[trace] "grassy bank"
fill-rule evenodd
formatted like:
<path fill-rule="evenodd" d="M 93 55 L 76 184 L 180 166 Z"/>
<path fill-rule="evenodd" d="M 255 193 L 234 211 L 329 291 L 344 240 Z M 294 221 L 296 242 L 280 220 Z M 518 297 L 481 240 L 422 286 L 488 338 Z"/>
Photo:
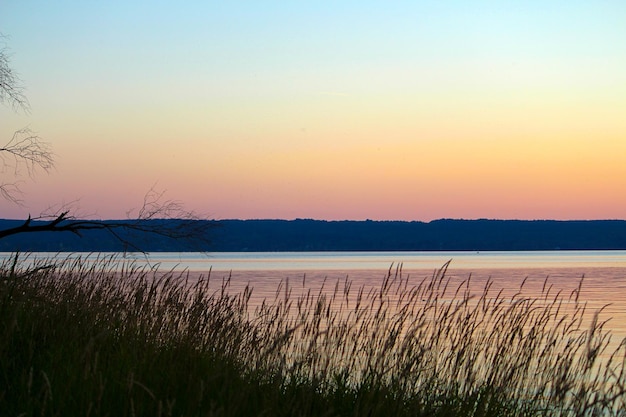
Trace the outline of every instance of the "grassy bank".
<path fill-rule="evenodd" d="M 254 308 L 249 307 L 250 287 L 238 294 L 229 293 L 228 280 L 215 285 L 208 276 L 192 281 L 186 273 L 164 273 L 109 258 L 90 263 L 78 260 L 5 263 L 0 269 L 0 414 L 10 416 L 218 416 L 289 415 L 450 416 L 623 415 L 626 402 L 625 345 L 612 352 L 607 351 L 610 334 L 597 314 L 586 310 L 577 290 L 569 294 L 554 294 L 548 285 L 541 296 L 531 299 L 518 295 L 508 298 L 491 293 L 489 282 L 481 293 L 472 293 L 468 284 L 451 288 L 444 268 L 431 278 L 412 283 L 398 271 L 390 271 L 379 287 L 372 290 L 353 288 L 347 279 L 316 292 L 297 292 L 285 282 L 277 289 L 276 298 Z"/>

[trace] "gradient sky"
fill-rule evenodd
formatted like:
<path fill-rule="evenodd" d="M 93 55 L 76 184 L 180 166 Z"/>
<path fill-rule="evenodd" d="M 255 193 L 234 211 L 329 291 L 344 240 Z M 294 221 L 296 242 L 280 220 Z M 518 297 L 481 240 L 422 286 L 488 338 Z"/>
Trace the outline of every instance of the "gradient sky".
<path fill-rule="evenodd" d="M 141 204 L 144 194 L 154 186 L 190 209 L 211 218 L 281 218 L 423 220 L 442 218 L 593 219 L 626 218 L 626 3 L 622 1 L 438 1 L 383 2 L 375 1 L 314 2 L 110 1 L 105 2 L 5 0 L 0 4 L 0 31 L 9 37 L 13 68 L 21 75 L 32 108 L 30 114 L 15 113 L 7 106 L 0 107 L 0 136 L 8 140 L 14 131 L 27 125 L 51 143 L 57 156 L 55 171 L 22 178 L 25 208 L 3 201 L 1 217 L 18 218 L 77 200 L 78 214 L 100 218 L 121 218 Z"/>

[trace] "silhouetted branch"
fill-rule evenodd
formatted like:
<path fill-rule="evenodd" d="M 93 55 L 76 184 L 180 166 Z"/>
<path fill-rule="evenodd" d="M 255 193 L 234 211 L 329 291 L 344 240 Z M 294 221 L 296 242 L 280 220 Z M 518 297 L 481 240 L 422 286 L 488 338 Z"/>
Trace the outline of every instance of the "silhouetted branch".
<path fill-rule="evenodd" d="M 19 167 L 25 166 L 30 176 L 32 175 L 37 167 L 42 169 L 47 172 L 53 167 L 54 157 L 50 145 L 35 134 L 28 128 L 24 128 L 14 133 L 12 138 L 2 147 L 0 147 L 0 157 L 5 167 L 12 167 L 16 175 L 19 174 Z"/>
<path fill-rule="evenodd" d="M 47 172 L 52 168 L 54 160 L 50 145 L 27 128 L 16 131 L 10 141 L 0 148 L 0 172 L 13 171 L 12 176 L 19 176 L 22 168 L 26 169 L 28 174 L 32 176 L 36 168 L 40 168 Z M 7 46 L 0 44 L 0 103 L 6 103 L 16 110 L 20 109 L 29 112 L 29 105 L 18 76 L 11 68 Z M 7 200 L 17 204 L 21 204 L 21 192 L 17 181 L 4 182 L 0 183 L 0 196 Z M 0 43 L 4 37 L 0 33 Z"/>
<path fill-rule="evenodd" d="M 136 240 L 130 238 L 127 232 L 131 231 L 136 234 L 158 236 L 201 247 L 206 246 L 207 230 L 213 223 L 201 219 L 192 212 L 186 211 L 179 202 L 163 199 L 163 193 L 152 189 L 145 195 L 142 207 L 138 211 L 136 217 L 121 221 L 80 220 L 71 215 L 68 209 L 61 210 L 33 218 L 29 217 L 20 225 L 0 231 L 0 239 L 17 234 L 39 232 L 69 232 L 79 236 L 85 231 L 106 230 L 126 247 L 140 250 Z M 24 169 L 31 177 L 38 168 L 48 172 L 54 165 L 54 156 L 49 145 L 29 129 L 18 130 L 5 145 L 0 147 L 0 173 L 9 172 L 16 178 Z M 7 103 L 16 110 L 29 111 L 29 106 L 18 76 L 11 68 L 7 47 L 3 42 L 4 35 L 0 34 L 0 103 Z M 18 181 L 8 182 L 0 182 L 0 197 L 17 204 L 21 204 L 21 193 Z"/>
<path fill-rule="evenodd" d="M 24 93 L 24 89 L 21 85 L 19 77 L 12 69 L 10 65 L 10 61 L 9 52 L 7 46 L 3 44 L 0 47 L 0 102 L 4 103 L 8 102 L 15 110 L 21 109 L 27 112 L 29 111 L 29 103 Z M 0 34 L 0 42 L 5 36 Z"/>
<path fill-rule="evenodd" d="M 29 217 L 20 225 L 0 231 L 0 239 L 16 234 L 40 232 L 68 232 L 82 237 L 84 232 L 98 230 L 106 230 L 127 249 L 144 252 L 139 241 L 145 238 L 158 236 L 184 244 L 191 250 L 205 250 L 209 240 L 209 229 L 214 226 L 214 222 L 200 218 L 195 213 L 185 210 L 180 203 L 172 200 L 162 200 L 163 193 L 150 190 L 144 198 L 144 203 L 138 211 L 138 217 L 125 220 L 92 220 L 78 219 L 70 215 L 70 210 L 64 210 L 53 214 L 49 214 L 34 218 Z M 132 231 L 134 236 L 128 234 Z"/>
<path fill-rule="evenodd" d="M 53 167 L 54 159 L 54 155 L 48 143 L 43 140 L 29 129 L 25 128 L 15 132 L 13 136 L 4 146 L 0 147 L 0 163 L 2 172 L 11 170 L 13 176 L 19 176 L 22 169 L 26 170 L 29 176 L 33 176 L 37 168 L 42 169 L 47 172 Z M 0 183 L 0 195 L 7 200 L 17 204 L 21 204 L 21 192 L 17 181 Z"/>

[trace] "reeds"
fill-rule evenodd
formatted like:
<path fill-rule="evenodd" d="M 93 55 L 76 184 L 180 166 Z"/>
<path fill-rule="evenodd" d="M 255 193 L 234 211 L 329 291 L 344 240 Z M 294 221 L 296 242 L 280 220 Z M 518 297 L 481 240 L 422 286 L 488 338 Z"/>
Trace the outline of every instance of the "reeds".
<path fill-rule="evenodd" d="M 234 293 L 227 278 L 216 283 L 209 275 L 192 279 L 187 272 L 162 271 L 113 258 L 58 260 L 24 263 L 17 258 L 0 267 L 0 409 L 3 415 L 186 415 L 357 415 L 570 416 L 624 415 L 626 407 L 626 341 L 610 351 L 610 334 L 600 312 L 587 311 L 578 288 L 570 294 L 555 293 L 546 283 L 540 296 L 527 297 L 523 289 L 509 297 L 493 292 L 491 280 L 476 294 L 468 280 L 455 286 L 446 274 L 448 265 L 427 278 L 414 283 L 398 268 L 387 271 L 378 287 L 353 288 L 348 278 L 313 289 L 283 281 L 273 299 L 251 304 L 252 287 Z"/>

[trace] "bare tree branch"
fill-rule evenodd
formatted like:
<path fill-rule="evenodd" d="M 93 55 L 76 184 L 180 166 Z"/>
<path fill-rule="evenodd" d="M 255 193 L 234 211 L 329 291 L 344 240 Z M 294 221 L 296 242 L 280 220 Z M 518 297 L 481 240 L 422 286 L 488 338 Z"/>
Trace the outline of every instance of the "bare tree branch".
<path fill-rule="evenodd" d="M 10 65 L 10 60 L 8 48 L 5 43 L 0 46 L 0 102 L 4 103 L 8 103 L 16 110 L 22 109 L 23 111 L 28 112 L 30 108 L 28 101 L 24 93 L 24 89 L 21 85 L 19 77 L 12 69 Z M 6 37 L 0 33 L 0 40 Z"/>
<path fill-rule="evenodd" d="M 14 175 L 19 175 L 20 167 L 25 167 L 29 175 L 33 175 L 37 167 L 47 172 L 53 167 L 54 161 L 54 155 L 48 142 L 43 140 L 28 128 L 24 128 L 15 132 L 11 140 L 2 147 L 0 147 L 0 156 L 4 169 L 8 168 L 13 170 Z"/>
<path fill-rule="evenodd" d="M 23 194 L 19 186 L 17 181 L 12 183 L 0 183 L 0 196 L 6 200 L 10 201 L 10 202 L 23 207 L 23 201 L 21 197 Z"/>
<path fill-rule="evenodd" d="M 27 128 L 16 131 L 10 141 L 0 148 L 0 172 L 4 173 L 11 170 L 11 176 L 19 176 L 21 169 L 25 168 L 29 176 L 33 175 L 36 168 L 40 168 L 47 172 L 52 168 L 54 161 L 54 156 L 48 143 Z M 20 109 L 29 112 L 29 105 L 17 74 L 11 69 L 8 49 L 4 43 L 0 43 L 0 102 L 9 104 L 15 111 Z M 22 204 L 21 193 L 18 181 L 0 181 L 0 197 L 18 205 Z M 3 42 L 4 36 L 0 33 L 0 42 Z"/>
<path fill-rule="evenodd" d="M 29 217 L 20 225 L 0 231 L 0 239 L 16 234 L 38 232 L 69 232 L 81 237 L 85 231 L 102 230 L 107 231 L 124 246 L 125 250 L 144 252 L 139 241 L 154 236 L 164 237 L 170 240 L 185 244 L 188 248 L 195 250 L 204 250 L 209 242 L 208 233 L 215 223 L 201 218 L 194 213 L 183 209 L 181 203 L 171 200 L 162 200 L 163 193 L 151 189 L 144 198 L 144 203 L 138 211 L 139 215 L 135 218 L 113 221 L 91 220 L 83 220 L 73 217 L 68 210 L 33 218 Z M 122 231 L 135 233 L 135 237 L 123 236 Z"/>
<path fill-rule="evenodd" d="M 0 172 L 4 173 L 10 170 L 13 177 L 19 177 L 24 168 L 31 178 L 38 168 L 48 172 L 52 169 L 54 161 L 54 155 L 49 144 L 43 140 L 29 129 L 25 128 L 15 132 L 12 138 L 4 146 L 0 147 Z M 18 181 L 11 181 L 9 182 L 0 182 L 0 196 L 7 200 L 20 205 L 22 204 L 21 195 L 22 195 Z"/>
<path fill-rule="evenodd" d="M 206 243 L 206 229 L 213 224 L 206 220 L 202 220 L 192 212 L 186 211 L 180 203 L 176 201 L 163 199 L 163 192 L 156 192 L 153 187 L 144 197 L 143 204 L 134 218 L 122 221 L 80 220 L 70 214 L 70 210 L 64 209 L 44 214 L 37 218 L 28 217 L 22 224 L 0 231 L 0 239 L 16 234 L 38 232 L 69 232 L 80 236 L 83 232 L 93 230 L 106 230 L 127 248 L 141 250 L 136 242 L 128 237 L 129 231 L 142 235 L 155 235 L 191 244 L 199 244 Z M 16 132 L 8 143 L 0 147 L 0 173 L 8 173 L 17 178 L 24 170 L 32 177 L 38 168 L 48 172 L 54 165 L 54 155 L 48 143 L 35 134 L 27 127 Z M 15 110 L 29 111 L 29 105 L 17 74 L 11 69 L 8 49 L 3 42 L 4 36 L 0 33 L 0 102 L 9 104 Z M 19 181 L 8 182 L 0 182 L 0 197 L 17 204 L 22 204 Z"/>

